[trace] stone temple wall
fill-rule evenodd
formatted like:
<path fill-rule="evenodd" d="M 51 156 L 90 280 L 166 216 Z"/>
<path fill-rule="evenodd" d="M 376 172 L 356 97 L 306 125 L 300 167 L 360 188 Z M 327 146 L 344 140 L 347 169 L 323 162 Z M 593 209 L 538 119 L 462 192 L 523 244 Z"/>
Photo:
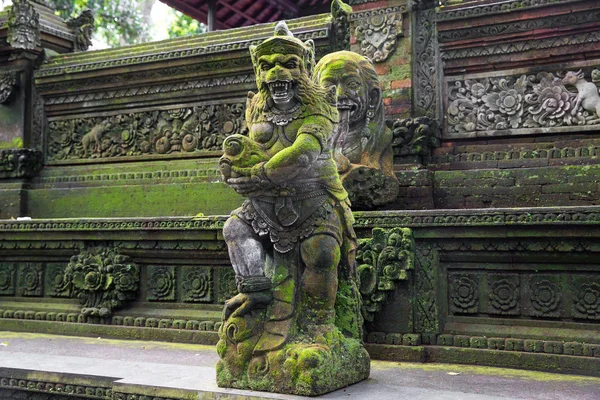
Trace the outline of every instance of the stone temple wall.
<path fill-rule="evenodd" d="M 393 134 L 394 169 L 400 184 L 398 199 L 380 209 L 355 213 L 361 270 L 374 272 L 378 286 L 363 289 L 368 349 L 374 357 L 401 360 L 478 363 L 600 375 L 600 340 L 597 335 L 600 318 L 599 194 L 600 112 L 593 107 L 600 104 L 600 4 L 593 0 L 448 1 L 442 8 L 427 0 L 413 2 L 353 0 L 353 14 L 321 15 L 289 21 L 290 28 L 301 38 L 315 40 L 318 57 L 347 47 L 372 58 L 380 76 L 388 125 Z M 256 88 L 248 47 L 272 34 L 274 24 L 268 24 L 103 51 L 68 53 L 68 31 L 61 41 L 42 35 L 41 45 L 60 53 L 38 66 L 33 60 L 42 50 L 0 46 L 1 77 L 18 70 L 17 83 L 0 85 L 0 115 L 9 107 L 22 107 L 21 128 L 0 139 L 0 243 L 0 325 L 3 329 L 167 340 L 214 344 L 223 302 L 236 288 L 221 231 L 225 216 L 243 200 L 222 182 L 216 165 L 224 136 L 244 132 L 245 93 Z M 78 278 L 100 259 L 128 266 L 118 293 Z M 121 301 L 101 316 L 81 312 L 91 292 Z M 8 43 L 6 20 L 0 13 L 0 41 Z M 18 216 L 34 217 L 31 221 L 9 221 Z"/>

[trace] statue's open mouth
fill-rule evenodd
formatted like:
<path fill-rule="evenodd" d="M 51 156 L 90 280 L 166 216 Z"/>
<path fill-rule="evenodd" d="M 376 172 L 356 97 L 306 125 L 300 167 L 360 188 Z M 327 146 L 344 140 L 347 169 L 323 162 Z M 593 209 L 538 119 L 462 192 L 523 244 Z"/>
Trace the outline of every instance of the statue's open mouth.
<path fill-rule="evenodd" d="M 338 99 L 337 105 L 337 109 L 347 111 L 352 115 L 356 113 L 358 109 L 358 105 L 355 103 L 349 100 L 345 99 Z"/>
<path fill-rule="evenodd" d="M 276 80 L 278 81 L 269 82 L 268 85 L 272 98 L 275 103 L 283 103 L 288 102 L 292 99 L 293 95 L 293 85 L 292 81 L 286 81 Z"/>

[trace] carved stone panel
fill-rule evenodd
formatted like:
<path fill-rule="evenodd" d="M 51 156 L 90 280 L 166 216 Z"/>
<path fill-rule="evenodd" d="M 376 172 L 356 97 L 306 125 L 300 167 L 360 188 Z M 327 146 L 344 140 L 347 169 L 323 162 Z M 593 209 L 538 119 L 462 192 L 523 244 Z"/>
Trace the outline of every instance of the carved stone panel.
<path fill-rule="evenodd" d="M 19 282 L 18 286 L 20 296 L 29 296 L 38 297 L 42 296 L 44 283 L 43 278 L 43 265 L 38 263 L 25 263 L 19 265 Z"/>
<path fill-rule="evenodd" d="M 216 272 L 218 280 L 217 285 L 217 302 L 222 303 L 238 294 L 234 271 L 233 268 L 227 267 L 220 267 L 216 269 Z"/>
<path fill-rule="evenodd" d="M 184 266 L 182 269 L 182 300 L 185 302 L 211 302 L 213 298 L 213 287 L 212 270 L 210 267 L 198 266 Z"/>
<path fill-rule="evenodd" d="M 438 87 L 439 89 L 437 74 L 438 66 L 437 28 L 435 19 L 436 15 L 436 10 L 427 10 L 417 12 L 416 19 L 415 33 L 413 35 L 413 43 L 415 60 L 413 60 L 414 70 L 413 84 L 415 113 L 418 116 L 425 116 L 436 118 L 438 113 Z"/>
<path fill-rule="evenodd" d="M 600 278 L 597 276 L 579 276 L 573 279 L 573 315 L 575 319 L 600 320 Z"/>
<path fill-rule="evenodd" d="M 450 273 L 448 278 L 449 282 L 449 293 L 450 297 L 449 302 L 450 308 L 450 312 L 454 314 L 474 314 L 478 313 L 479 303 L 479 291 L 480 293 L 478 274 L 464 273 Z"/>
<path fill-rule="evenodd" d="M 0 105 L 8 101 L 15 88 L 17 84 L 17 75 L 16 71 L 0 71 Z"/>
<path fill-rule="evenodd" d="M 0 263 L 0 295 L 5 296 L 15 296 L 16 271 L 16 267 L 14 263 Z"/>
<path fill-rule="evenodd" d="M 355 25 L 355 35 L 361 50 L 361 54 L 378 63 L 383 62 L 395 51 L 398 37 L 403 36 L 402 21 L 403 23 L 402 13 L 407 11 L 406 6 L 396 6 L 398 7 L 374 9 L 351 14 L 351 20 Z"/>
<path fill-rule="evenodd" d="M 71 285 L 65 278 L 65 271 L 67 267 L 67 263 L 48 263 L 46 266 L 46 271 L 45 278 L 46 282 L 45 291 L 46 295 L 52 297 L 67 298 L 71 296 Z"/>
<path fill-rule="evenodd" d="M 553 72 L 543 71 L 535 74 L 516 71 L 504 76 L 493 73 L 480 74 L 457 78 L 447 78 L 446 103 L 447 137 L 451 138 L 507 135 L 590 130 L 597 130 L 600 123 L 600 95 L 596 81 L 600 73 L 599 68 L 574 69 Z"/>
<path fill-rule="evenodd" d="M 42 154 L 40 151 L 29 149 L 8 149 L 4 150 L 0 150 L 0 179 L 28 178 L 32 177 L 40 171 L 42 167 Z"/>
<path fill-rule="evenodd" d="M 487 311 L 489 314 L 512 315 L 520 315 L 520 282 L 519 275 L 515 274 L 490 274 L 487 275 L 489 306 Z"/>
<path fill-rule="evenodd" d="M 175 275 L 175 270 L 173 266 L 149 266 L 147 276 L 147 299 L 150 301 L 171 301 L 175 300 L 175 288 L 176 284 Z"/>
<path fill-rule="evenodd" d="M 529 285 L 528 298 L 530 304 L 529 313 L 531 316 L 540 317 L 557 318 L 561 316 L 561 310 L 563 307 L 564 299 L 563 290 L 561 286 L 561 275 L 539 275 L 538 274 L 528 276 Z"/>
<path fill-rule="evenodd" d="M 223 141 L 227 135 L 244 132 L 244 117 L 245 106 L 241 103 L 202 105 L 177 109 L 151 111 L 116 115 L 107 117 L 98 117 L 57 120 L 49 122 L 47 156 L 49 161 L 81 159 L 115 158 L 129 156 L 141 156 L 155 154 L 189 153 L 221 150 Z"/>

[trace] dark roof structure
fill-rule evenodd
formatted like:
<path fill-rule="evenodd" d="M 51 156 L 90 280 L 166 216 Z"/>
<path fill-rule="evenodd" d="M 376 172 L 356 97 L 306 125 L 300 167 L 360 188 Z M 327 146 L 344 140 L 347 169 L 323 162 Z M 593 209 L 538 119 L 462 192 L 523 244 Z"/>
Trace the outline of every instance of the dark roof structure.
<path fill-rule="evenodd" d="M 331 0 L 160 0 L 160 1 L 189 16 L 208 25 L 209 21 L 210 10 L 214 7 L 214 29 L 219 30 L 233 28 L 294 18 L 328 12 L 331 5 Z"/>

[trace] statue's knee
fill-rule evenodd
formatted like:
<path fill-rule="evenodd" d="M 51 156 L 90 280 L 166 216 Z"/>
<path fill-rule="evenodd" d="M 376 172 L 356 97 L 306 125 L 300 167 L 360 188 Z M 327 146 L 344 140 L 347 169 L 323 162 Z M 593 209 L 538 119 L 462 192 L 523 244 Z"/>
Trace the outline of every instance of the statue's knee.
<path fill-rule="evenodd" d="M 225 223 L 223 229 L 223 236 L 225 241 L 228 242 L 234 241 L 247 236 L 248 226 L 241 220 L 236 216 L 231 216 Z"/>
<path fill-rule="evenodd" d="M 340 247 L 336 240 L 332 236 L 326 235 L 318 235 L 303 241 L 301 248 L 301 252 L 302 258 L 307 267 L 310 268 L 329 269 L 337 267 L 340 260 Z"/>

